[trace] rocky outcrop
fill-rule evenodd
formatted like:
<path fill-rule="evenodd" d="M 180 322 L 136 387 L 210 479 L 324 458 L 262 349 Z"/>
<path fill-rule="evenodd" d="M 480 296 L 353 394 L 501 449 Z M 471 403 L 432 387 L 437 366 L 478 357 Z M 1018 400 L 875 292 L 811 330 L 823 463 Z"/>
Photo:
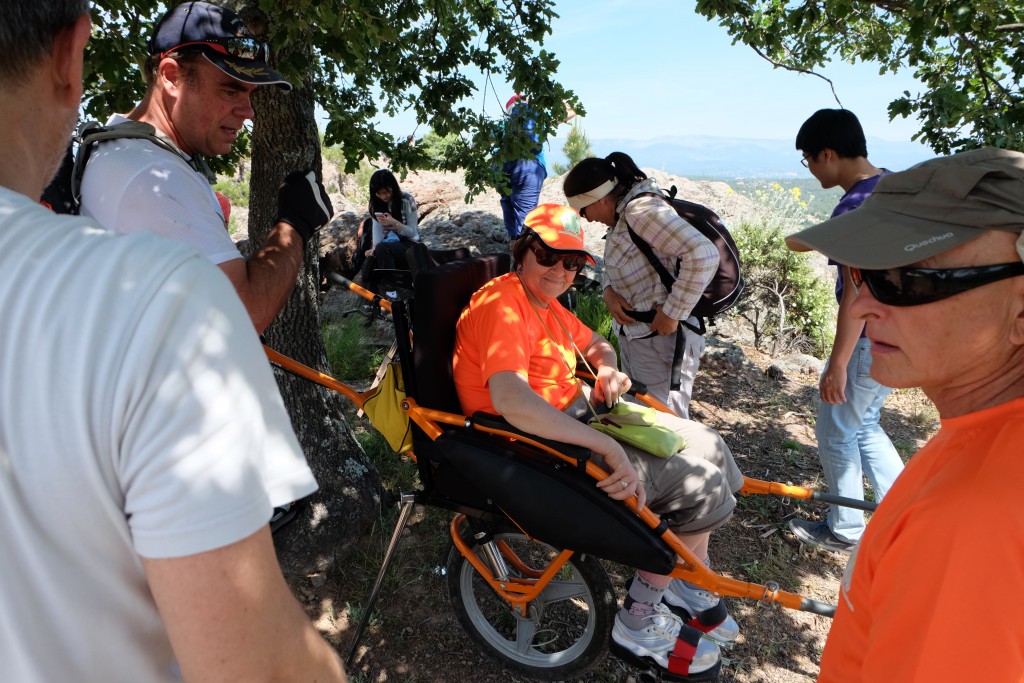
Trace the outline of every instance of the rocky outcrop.
<path fill-rule="evenodd" d="M 425 171 L 410 174 L 400 182 L 402 189 L 412 194 L 420 206 L 420 238 L 430 249 L 448 249 L 466 247 L 485 253 L 508 249 L 508 239 L 503 223 L 498 192 L 488 192 L 466 201 L 467 189 L 461 174 Z M 340 175 L 325 168 L 325 184 L 329 189 L 336 213 L 333 221 L 320 232 L 320 252 L 322 257 L 330 257 L 330 263 L 345 273 L 350 273 L 351 256 L 354 251 L 356 232 L 361 221 L 368 216 L 366 205 L 356 206 L 350 197 L 364 195 L 366 191 L 352 187 L 351 176 Z M 674 185 L 681 197 L 709 206 L 721 215 L 727 225 L 758 212 L 758 205 L 736 192 L 723 181 L 696 181 L 652 169 L 644 169 L 665 190 Z M 584 221 L 585 241 L 588 249 L 597 257 L 600 271 L 605 225 Z M 561 189 L 562 175 L 546 179 L 540 198 L 541 203 L 566 203 Z M 339 192 L 344 187 L 346 194 Z"/>

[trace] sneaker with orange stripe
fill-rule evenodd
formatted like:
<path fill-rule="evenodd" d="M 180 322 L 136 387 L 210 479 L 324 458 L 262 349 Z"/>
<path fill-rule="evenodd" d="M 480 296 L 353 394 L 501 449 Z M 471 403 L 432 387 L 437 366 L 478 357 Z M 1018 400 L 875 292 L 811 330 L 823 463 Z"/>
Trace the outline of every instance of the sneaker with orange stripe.
<path fill-rule="evenodd" d="M 618 657 L 639 667 L 657 666 L 662 680 L 697 681 L 716 680 L 721 667 L 719 646 L 703 637 L 699 630 L 686 625 L 663 604 L 658 604 L 641 629 L 628 628 L 617 615 L 612 631 L 610 651 Z"/>

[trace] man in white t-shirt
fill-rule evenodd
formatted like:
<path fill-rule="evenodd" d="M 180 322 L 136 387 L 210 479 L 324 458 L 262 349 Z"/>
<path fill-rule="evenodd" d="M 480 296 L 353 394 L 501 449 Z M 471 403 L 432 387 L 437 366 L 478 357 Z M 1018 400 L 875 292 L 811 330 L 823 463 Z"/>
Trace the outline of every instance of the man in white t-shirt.
<path fill-rule="evenodd" d="M 290 90 L 292 85 L 265 63 L 266 45 L 256 41 L 233 11 L 205 2 L 186 2 L 171 9 L 158 23 L 150 40 L 150 56 L 143 71 L 148 85 L 144 98 L 128 116 L 114 115 L 108 125 L 133 120 L 151 124 L 162 138 L 182 152 L 178 155 L 143 139 L 117 139 L 96 145 L 82 179 L 80 213 L 119 233 L 150 230 L 192 246 L 224 271 L 247 309 L 258 332 L 262 333 L 286 303 L 302 264 L 305 246 L 318 228 L 330 220 L 332 209 L 325 190 L 311 173 L 289 175 L 282 190 L 299 193 L 290 204 L 282 195 L 273 227 L 258 253 L 244 260 L 229 235 L 223 212 L 198 159 L 229 153 L 245 122 L 254 116 L 249 97 L 258 86 L 271 85 Z"/>
<path fill-rule="evenodd" d="M 0 181 L 0 573 L 0 681 L 39 683 L 88 680 L 151 683 L 180 680 L 262 681 L 266 680 L 345 681 L 340 658 L 315 630 L 283 580 L 266 522 L 272 506 L 311 493 L 317 486 L 296 441 L 271 372 L 248 317 L 224 275 L 190 249 L 152 234 L 117 235 L 84 218 L 55 215 L 36 203 L 67 148 L 82 92 L 83 49 L 91 33 L 88 0 L 5 0 L 0 5 Z"/>

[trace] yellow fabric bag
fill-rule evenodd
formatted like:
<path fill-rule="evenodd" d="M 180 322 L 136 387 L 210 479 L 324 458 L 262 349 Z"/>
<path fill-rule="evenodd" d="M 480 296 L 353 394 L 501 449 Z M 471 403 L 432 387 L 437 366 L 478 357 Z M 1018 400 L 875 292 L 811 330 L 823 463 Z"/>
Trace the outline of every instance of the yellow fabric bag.
<path fill-rule="evenodd" d="M 411 420 L 402 407 L 406 394 L 399 363 L 393 362 L 388 365 L 384 376 L 377 388 L 376 392 L 366 399 L 362 407 L 374 428 L 383 435 L 392 449 L 400 454 L 412 449 L 412 439 Z"/>
<path fill-rule="evenodd" d="M 594 415 L 589 421 L 589 425 L 619 441 L 630 445 L 662 458 L 670 458 L 685 448 L 686 443 L 684 438 L 672 429 L 657 423 L 656 418 L 657 411 L 653 408 L 619 400 L 609 412 Z"/>

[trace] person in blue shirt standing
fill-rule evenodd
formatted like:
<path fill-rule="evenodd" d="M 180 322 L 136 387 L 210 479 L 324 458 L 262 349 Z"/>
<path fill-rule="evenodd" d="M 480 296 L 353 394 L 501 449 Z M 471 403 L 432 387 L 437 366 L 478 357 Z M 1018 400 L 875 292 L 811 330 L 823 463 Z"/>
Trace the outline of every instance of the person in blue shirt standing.
<path fill-rule="evenodd" d="M 501 204 L 504 222 L 510 241 L 516 239 L 521 233 L 526 215 L 538 205 L 540 193 L 547 174 L 546 161 L 543 144 L 536 130 L 536 123 L 527 101 L 522 95 L 514 94 L 505 105 L 506 114 L 505 131 L 520 129 L 527 134 L 535 146 L 530 151 L 530 157 L 506 161 L 501 168 L 508 182 L 508 191 L 501 193 Z M 575 112 L 567 106 L 566 116 L 563 122 L 575 117 Z"/>
<path fill-rule="evenodd" d="M 880 424 L 880 410 L 891 389 L 870 378 L 871 342 L 865 335 L 865 321 L 850 316 L 849 309 L 855 295 L 845 296 L 846 292 L 854 292 L 848 269 L 831 260 L 837 268 L 836 294 L 839 305 L 834 344 L 819 383 L 820 400 L 815 428 L 819 454 L 829 491 L 848 498 L 863 499 L 863 479 L 866 474 L 874 489 L 876 499 L 879 503 L 903 468 L 903 462 Z M 854 210 L 871 194 L 880 177 L 889 172 L 868 162 L 865 136 L 856 115 L 845 109 L 821 109 L 805 121 L 798 132 L 795 146 L 803 154 L 802 162 L 825 188 L 842 187 L 845 193 L 832 213 L 832 218 Z M 817 522 L 793 518 L 788 527 L 801 542 L 839 552 L 849 553 L 860 539 L 865 527 L 864 512 L 832 504 L 826 520 Z"/>

